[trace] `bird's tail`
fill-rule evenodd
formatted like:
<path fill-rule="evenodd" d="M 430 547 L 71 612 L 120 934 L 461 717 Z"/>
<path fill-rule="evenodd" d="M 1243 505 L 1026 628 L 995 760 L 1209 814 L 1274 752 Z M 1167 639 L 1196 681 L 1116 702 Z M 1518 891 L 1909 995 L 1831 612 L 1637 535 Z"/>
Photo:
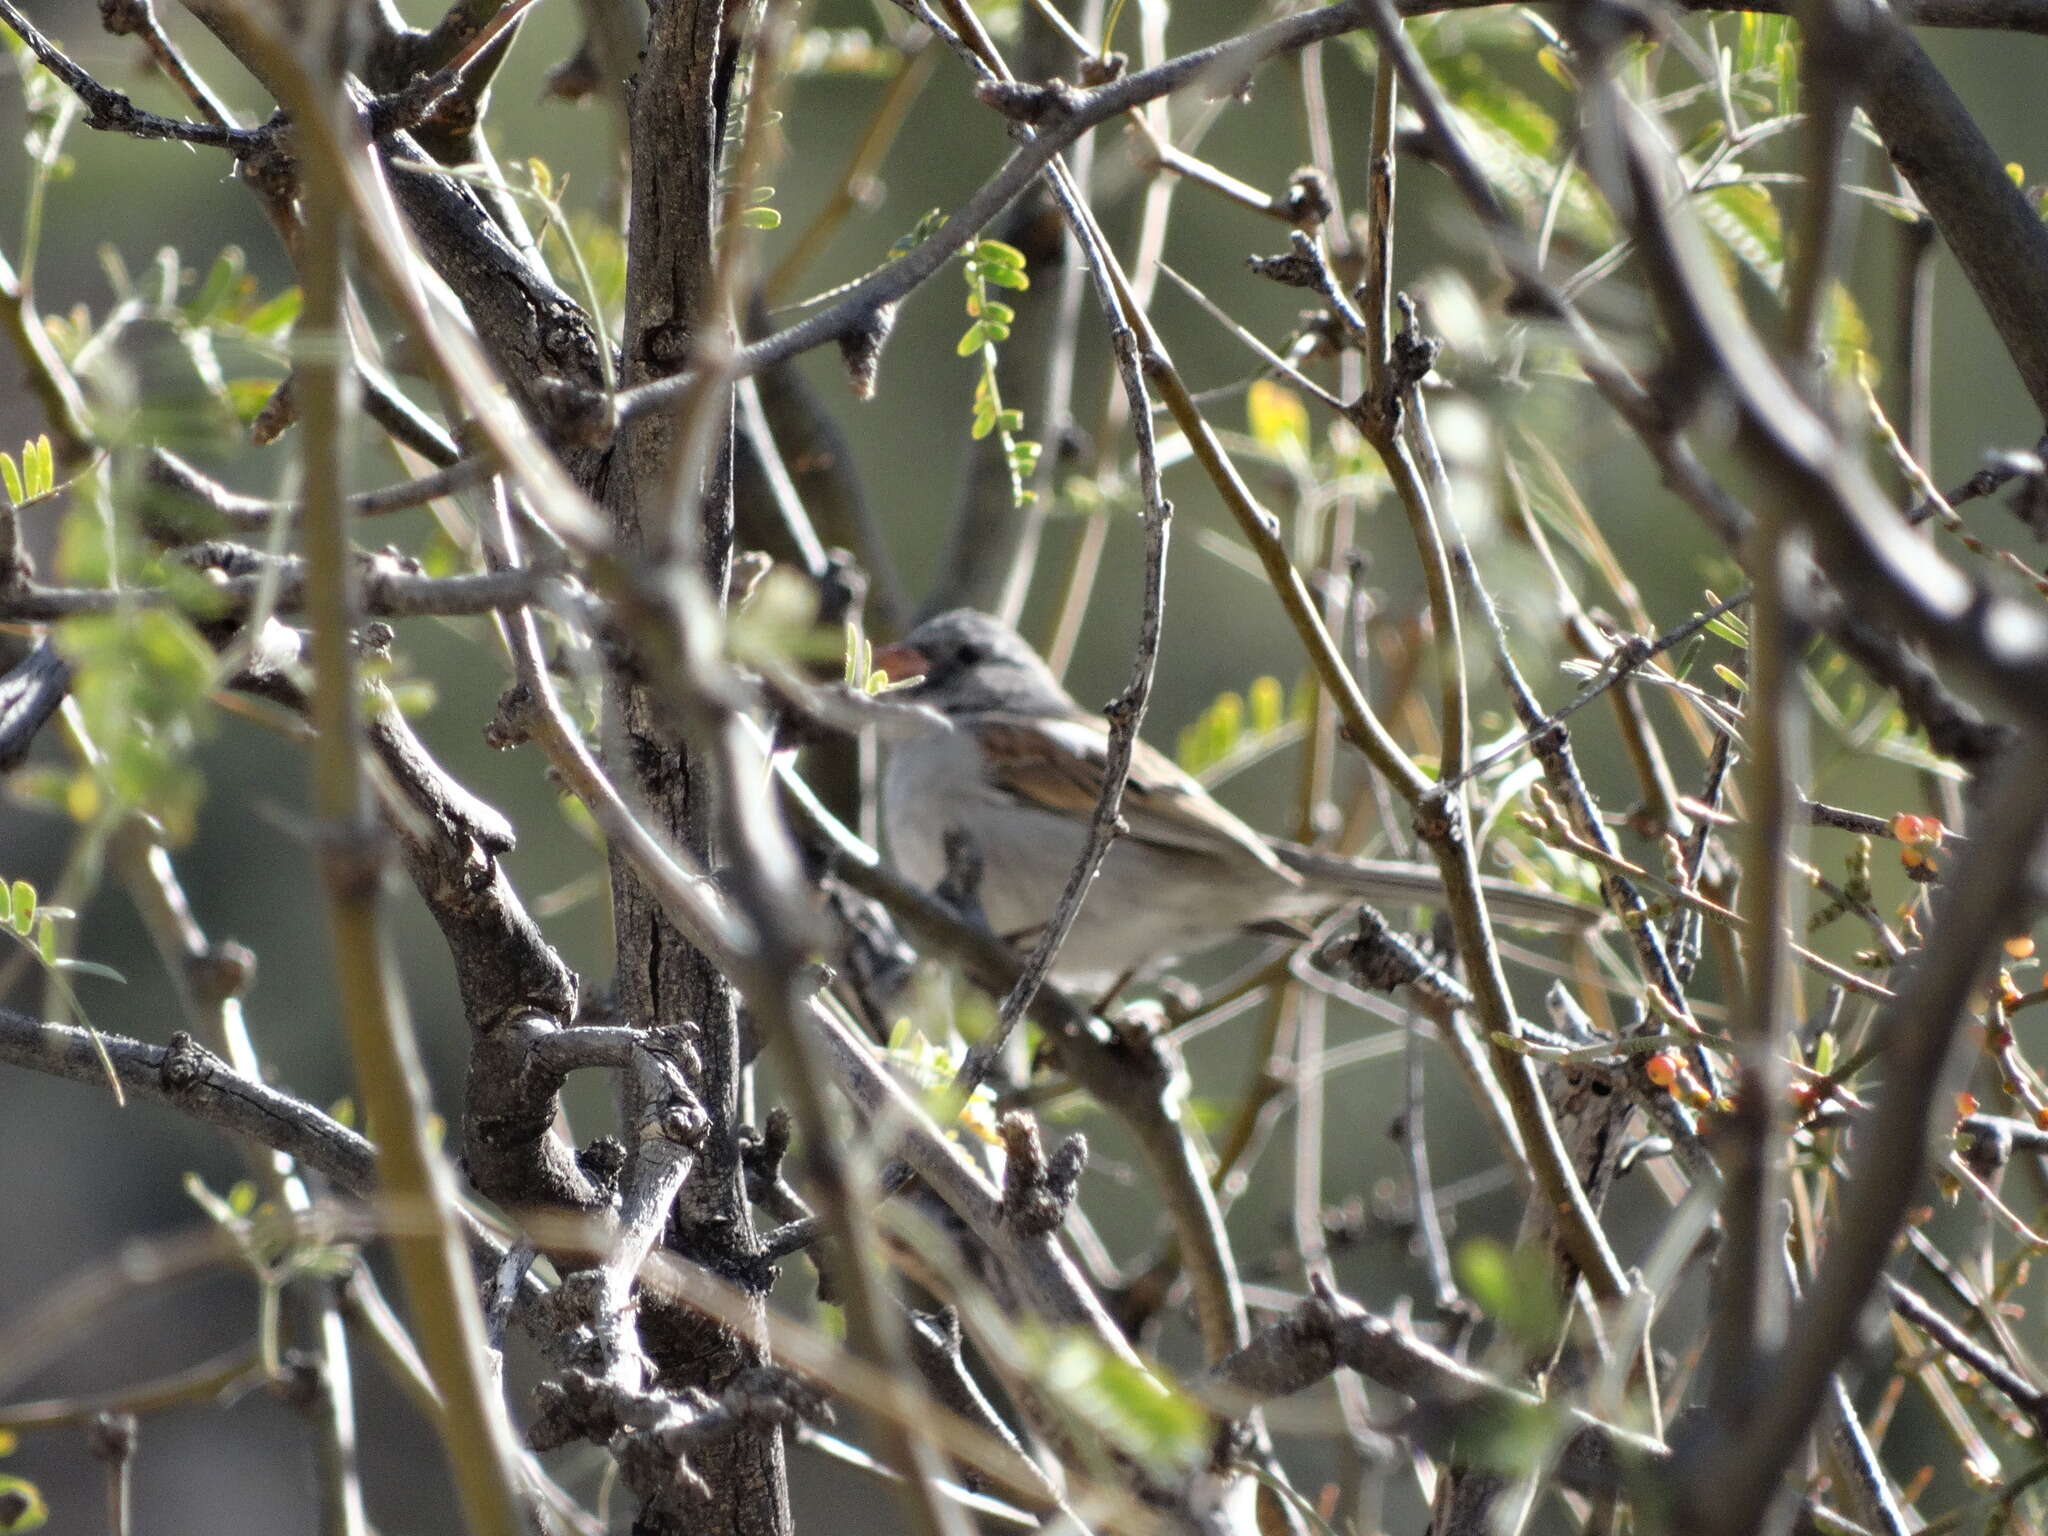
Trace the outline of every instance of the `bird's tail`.
<path fill-rule="evenodd" d="M 1304 879 L 1313 890 L 1381 904 L 1417 903 L 1432 904 L 1442 901 L 1444 885 L 1436 868 L 1416 863 L 1348 858 L 1315 850 L 1296 844 L 1275 840 L 1270 845 L 1281 863 Z M 1585 931 L 1597 925 L 1604 914 L 1602 908 L 1491 876 L 1482 876 L 1481 885 L 1489 912 L 1496 919 L 1522 926 Z"/>

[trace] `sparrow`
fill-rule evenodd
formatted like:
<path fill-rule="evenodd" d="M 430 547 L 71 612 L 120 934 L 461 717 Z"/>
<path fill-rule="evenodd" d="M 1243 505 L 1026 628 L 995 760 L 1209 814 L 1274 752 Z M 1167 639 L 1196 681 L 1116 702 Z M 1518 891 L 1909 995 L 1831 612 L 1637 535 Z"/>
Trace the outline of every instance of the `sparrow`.
<path fill-rule="evenodd" d="M 891 854 L 904 875 L 930 889 L 948 874 L 948 833 L 963 834 L 982 865 L 977 898 L 992 929 L 1027 947 L 1050 919 L 1083 850 L 1103 786 L 1109 736 L 1106 719 L 1083 711 L 1027 642 L 990 615 L 962 608 L 927 619 L 901 641 L 875 651 L 875 666 L 897 683 L 913 682 L 902 697 L 933 712 L 942 724 L 893 742 L 882 780 L 882 819 Z M 1418 864 L 1347 859 L 1264 836 L 1233 814 L 1168 757 L 1139 740 L 1120 809 L 1126 829 L 1113 842 L 1051 974 L 1063 989 L 1100 991 L 1144 970 L 1273 923 L 1313 918 L 1351 901 L 1426 903 L 1443 895 L 1438 873 Z M 1565 899 L 1488 878 L 1485 890 L 1494 915 L 1549 926 L 1587 926 L 1598 914 Z"/>

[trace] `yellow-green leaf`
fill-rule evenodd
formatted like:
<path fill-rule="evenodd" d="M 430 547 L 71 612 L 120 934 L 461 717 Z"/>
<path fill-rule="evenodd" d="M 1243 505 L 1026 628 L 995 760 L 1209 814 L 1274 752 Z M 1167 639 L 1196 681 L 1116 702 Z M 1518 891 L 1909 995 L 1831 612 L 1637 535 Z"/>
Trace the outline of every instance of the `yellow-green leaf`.
<path fill-rule="evenodd" d="M 1279 728 L 1283 722 L 1285 706 L 1284 690 L 1278 679 L 1270 676 L 1263 676 L 1252 682 L 1247 695 L 1252 729 L 1259 734 L 1265 734 Z"/>
<path fill-rule="evenodd" d="M 1247 414 L 1249 428 L 1254 439 L 1271 454 L 1289 458 L 1305 456 L 1308 448 L 1310 425 L 1306 406 L 1295 392 L 1270 380 L 1260 379 L 1253 382 L 1247 393 Z"/>
<path fill-rule="evenodd" d="M 48 1508 L 38 1488 L 23 1478 L 11 1475 L 0 1475 L 0 1531 L 10 1536 L 39 1529 L 47 1523 L 49 1513 Z"/>
<path fill-rule="evenodd" d="M 283 331 L 295 321 L 301 309 L 303 297 L 300 289 L 295 286 L 284 290 L 249 314 L 243 322 L 244 328 L 252 333 L 267 336 Z"/>

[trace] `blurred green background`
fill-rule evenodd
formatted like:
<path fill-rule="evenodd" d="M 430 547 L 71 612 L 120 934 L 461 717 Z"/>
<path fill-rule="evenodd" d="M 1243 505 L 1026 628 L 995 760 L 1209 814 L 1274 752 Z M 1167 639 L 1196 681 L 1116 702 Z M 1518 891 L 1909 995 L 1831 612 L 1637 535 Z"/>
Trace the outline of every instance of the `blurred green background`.
<path fill-rule="evenodd" d="M 261 960 L 249 1018 L 275 1080 L 322 1104 L 351 1091 L 333 1003 L 322 912 L 306 843 L 306 765 L 302 752 L 246 721 L 222 714 L 201 752 L 208 797 L 177 866 L 209 936 L 253 944 Z M 116 1110 L 101 1092 L 0 1072 L 0 1317 L 14 1313 L 133 1236 L 176 1231 L 201 1219 L 179 1188 L 187 1169 L 222 1187 L 240 1175 L 233 1148 L 157 1107 Z M 52 187 L 35 288 L 46 313 L 107 309 L 102 250 L 141 273 L 165 245 L 202 273 L 223 246 L 240 245 L 267 294 L 290 280 L 268 228 L 219 155 L 72 131 L 76 174 Z M 963 291 L 950 268 L 905 305 L 872 403 L 856 403 L 830 348 L 802 365 L 851 440 L 856 466 L 913 598 L 925 591 L 963 478 L 974 364 L 955 356 Z M 400 639 L 407 669 L 439 689 L 420 731 L 463 781 L 514 817 L 522 836 L 510 870 L 572 965 L 599 983 L 610 969 L 603 902 L 576 899 L 597 861 L 557 808 L 534 753 L 493 754 L 480 739 L 503 679 L 493 641 L 481 624 L 412 621 Z M 1165 649 L 1148 733 L 1163 746 L 1222 691 L 1300 672 L 1298 654 L 1270 592 L 1224 551 L 1238 542 L 1207 483 L 1182 463 L 1168 477 L 1176 509 Z M 163 1536 L 314 1530 L 305 1437 L 289 1410 L 261 1396 L 222 1411 L 183 1411 L 144 1423 L 136 1474 L 140 1529 Z M 1730 570 L 1682 507 L 1659 490 L 1640 450 L 1582 387 L 1544 383 L 1526 396 L 1487 392 L 1486 408 L 1537 436 L 1567 469 L 1661 625 L 1682 620 Z M 802 286 L 807 293 L 865 272 L 926 209 L 955 207 L 1000 160 L 1003 136 L 944 58 L 886 166 L 881 205 L 856 212 Z M 28 1389 L 36 1397 L 137 1381 L 227 1348 L 250 1328 L 251 1288 L 226 1280 L 112 1311 Z M 1993 448 L 2030 445 L 2041 427 L 1951 262 L 1939 272 L 1935 475 L 1952 484 Z M 541 100 L 541 76 L 574 46 L 575 9 L 557 2 L 531 19 L 496 87 L 491 139 L 503 161 L 543 158 L 576 206 L 596 207 L 608 185 L 608 130 L 600 110 Z M 1289 334 L 1301 296 L 1248 275 L 1243 258 L 1284 249 L 1283 226 L 1183 187 L 1167 258 L 1271 344 Z M 784 104 L 784 157 L 771 176 L 783 225 L 761 243 L 773 263 L 827 197 L 882 88 L 876 77 L 807 77 Z M 387 1534 L 458 1529 L 429 1436 L 366 1360 L 358 1362 L 371 1518 Z M 1331 1078 L 1324 1190 L 1331 1204 L 1399 1187 L 1397 1056 Z M 2048 162 L 2031 39 L 1937 34 L 1928 41 L 2006 159 Z M 92 1019 L 104 1028 L 160 1043 L 182 1020 L 127 902 L 109 891 L 84 907 L 78 953 L 121 971 L 126 984 L 80 983 Z M 1294 66 L 1265 69 L 1250 103 L 1229 107 L 1203 151 L 1245 182 L 1275 190 L 1309 157 Z M 392 906 L 412 1009 L 439 1083 L 459 1083 L 464 1028 L 440 939 L 411 893 L 394 888 Z M 1071 681 L 1085 704 L 1121 686 L 1136 625 L 1138 528 L 1119 516 Z M 1491 300 L 1496 280 L 1432 170 L 1404 166 L 1397 281 L 1410 286 L 1452 262 Z M 1266 1283 L 1299 1288 L 1286 1263 L 1291 1122 L 1283 1120 L 1232 1220 L 1247 1271 Z M 1157 1237 L 1157 1207 L 1114 1133 L 1088 1119 L 1098 1150 L 1083 1196 L 1119 1259 L 1139 1259 Z M 98 1528 L 98 1471 L 75 1433 L 29 1436 L 6 1466 L 43 1484 L 62 1532 Z M 180 110 L 131 45 L 104 36 L 91 5 L 43 5 L 34 18 L 98 75 L 162 111 Z M 1565 698 L 1546 589 L 1521 555 L 1489 543 L 1476 529 L 1542 696 Z M 801 1528 L 883 1532 L 898 1524 L 884 1493 L 812 1455 L 794 1456 Z M 1243 382 L 1250 356 L 1166 282 L 1153 309 L 1167 344 L 1196 391 Z M 1347 209 L 1360 203 L 1370 80 L 1343 46 L 1324 50 L 1340 194 Z M 1493 1166 L 1493 1150 L 1441 1061 L 1431 1061 L 1429 1141 L 1441 1185 Z M 73 829 L 56 817 L 0 801 L 0 875 L 56 885 Z M 1423 1271 L 1397 1240 L 1380 1238 L 1339 1254 L 1343 1286 L 1376 1307 L 1427 1289 Z M 1853 270 L 1882 357 L 1888 344 L 1897 226 L 1859 207 Z M 1371 584 L 1396 612 L 1418 600 L 1399 510 L 1375 505 L 1358 524 Z M 0 82 L 0 248 L 19 251 L 25 183 L 18 90 Z M 252 122 L 270 105 L 198 28 L 167 6 L 165 20 L 205 76 Z M 1198 1096 L 1227 1103 L 1250 1068 L 1242 1028 L 1224 1028 L 1189 1049 Z M 1260 825 L 1282 831 L 1293 813 L 1292 754 L 1235 780 L 1226 797 Z M 1817 793 L 1878 812 L 1908 803 L 1907 776 L 1855 762 L 1816 779 Z M 1595 790 L 1614 811 L 1636 798 L 1605 714 L 1586 714 L 1578 740 Z M 1026 628 L 1042 640 L 1080 525 L 1055 505 Z M 285 486 L 290 437 L 268 453 L 216 443 L 207 460 L 245 490 Z M 1181 0 L 1167 32 L 1174 53 L 1246 26 L 1248 8 Z M 1639 1262 L 1662 1204 L 1648 1189 L 1623 1186 L 1613 1227 L 1624 1262 Z M 1097 170 L 1126 190 L 1104 212 L 1125 250 L 1137 200 L 1123 135 L 1103 134 Z M 0 362 L 0 445 L 14 445 L 42 427 L 12 358 Z M 1105 389 L 1104 352 L 1091 312 L 1084 325 L 1076 414 L 1092 428 Z M 1456 1230 L 1513 1237 L 1516 1203 L 1496 1190 L 1458 1208 Z M 131 337 L 139 376 L 177 378 L 176 344 L 144 330 Z M 1311 1496 L 1336 1467 L 1326 1439 L 1287 1437 Z M 826 0 L 807 21 L 875 31 L 875 14 L 850 0 Z M 1384 1024 L 1340 1008 L 1331 1013 L 1332 1046 L 1384 1031 Z M 420 515 L 378 525 L 373 538 L 416 548 L 428 525 Z M 556 1467 L 574 1490 L 594 1486 L 595 1458 L 565 1454 Z M 1330 1418 L 1327 1394 L 1288 1406 L 1285 1425 Z M 1254 470 L 1256 487 L 1285 515 L 1291 494 L 1281 478 Z M 1389 1529 L 1419 1529 L 1422 1516 L 1403 1486 Z M 1220 426 L 1245 429 L 1241 394 L 1211 405 Z M 1699 762 L 1671 731 L 1681 786 L 1697 784 Z M 362 484 L 397 476 L 388 459 L 364 457 Z M 1624 275 L 1604 312 L 1629 324 Z M 1183 1329 L 1163 1341 L 1168 1358 L 1191 1364 Z M 1524 1008 L 1536 1008 L 1541 979 L 1520 974 Z M 1038 431 L 1036 391 L 1015 399 Z M 809 1279 L 796 1273 L 787 1290 L 803 1306 Z M 7 1002 L 40 1007 L 33 982 Z M 1119 41 L 1135 46 L 1137 5 Z"/>

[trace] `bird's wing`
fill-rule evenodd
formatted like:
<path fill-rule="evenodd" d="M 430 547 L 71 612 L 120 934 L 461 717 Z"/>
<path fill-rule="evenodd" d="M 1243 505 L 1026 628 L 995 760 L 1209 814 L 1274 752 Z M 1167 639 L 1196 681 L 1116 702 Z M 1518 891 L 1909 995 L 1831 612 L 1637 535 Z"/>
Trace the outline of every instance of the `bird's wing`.
<path fill-rule="evenodd" d="M 993 785 L 1023 804 L 1082 815 L 1091 814 L 1101 799 L 1107 763 L 1108 731 L 1105 721 L 1086 715 L 1055 717 L 997 714 L 979 717 L 973 727 L 983 747 Z M 1287 881 L 1294 879 L 1255 831 L 1216 801 L 1202 786 L 1161 753 L 1141 741 L 1136 744 L 1121 810 L 1132 841 L 1219 858 L 1246 860 Z"/>

